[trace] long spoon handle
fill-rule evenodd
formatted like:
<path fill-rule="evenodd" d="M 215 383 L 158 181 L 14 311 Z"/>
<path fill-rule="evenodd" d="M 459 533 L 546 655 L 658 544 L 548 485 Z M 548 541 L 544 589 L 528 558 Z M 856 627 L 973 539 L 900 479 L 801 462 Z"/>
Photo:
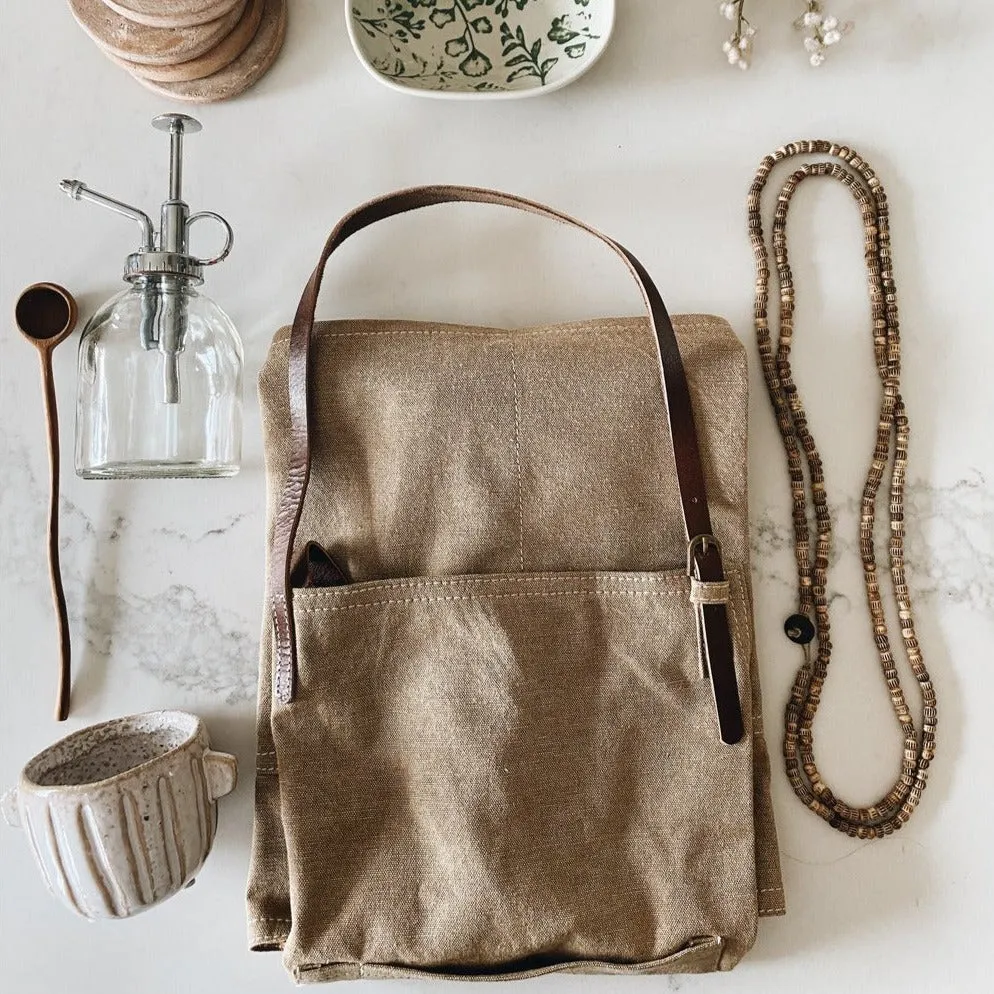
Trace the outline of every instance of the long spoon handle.
<path fill-rule="evenodd" d="M 58 619 L 60 659 L 56 720 L 63 721 L 68 717 L 71 687 L 71 645 L 67 606 L 61 574 L 59 550 L 60 452 L 58 413 L 51 349 L 45 349 L 40 351 L 50 469 L 50 489 L 48 539 L 48 557 L 52 595 Z"/>

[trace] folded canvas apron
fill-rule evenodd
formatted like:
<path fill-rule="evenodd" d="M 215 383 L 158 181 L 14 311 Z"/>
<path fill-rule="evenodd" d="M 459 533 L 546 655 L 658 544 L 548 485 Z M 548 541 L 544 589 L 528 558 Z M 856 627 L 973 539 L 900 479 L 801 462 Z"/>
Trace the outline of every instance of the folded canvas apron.
<path fill-rule="evenodd" d="M 260 677 L 255 832 L 248 895 L 250 942 L 255 950 L 279 949 L 298 982 L 418 975 L 490 980 L 560 971 L 628 973 L 697 972 L 731 968 L 753 944 L 758 918 L 784 910 L 754 649 L 746 491 L 747 364 L 744 349 L 723 319 L 700 315 L 669 318 L 650 279 L 634 258 L 609 239 L 640 285 L 651 316 L 509 330 L 397 321 L 313 321 L 324 263 L 342 240 L 376 220 L 432 204 L 463 200 L 514 206 L 590 229 L 537 204 L 489 191 L 434 186 L 404 191 L 360 207 L 336 228 L 302 299 L 293 328 L 277 332 L 260 377 L 268 482 L 270 578 Z"/>

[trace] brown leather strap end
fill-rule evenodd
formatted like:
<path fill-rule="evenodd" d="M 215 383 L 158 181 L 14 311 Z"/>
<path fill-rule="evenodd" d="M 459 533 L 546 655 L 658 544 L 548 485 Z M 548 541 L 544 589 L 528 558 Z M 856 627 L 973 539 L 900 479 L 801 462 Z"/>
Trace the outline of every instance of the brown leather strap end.
<path fill-rule="evenodd" d="M 725 744 L 734 745 L 744 737 L 744 727 L 734 659 L 734 651 L 727 605 L 729 589 L 722 562 L 720 545 L 713 536 L 696 536 L 688 545 L 688 573 L 691 579 L 691 599 L 697 615 L 702 674 L 710 679 L 720 737 Z"/>
<path fill-rule="evenodd" d="M 729 625 L 726 604 L 702 604 L 697 608 L 700 617 L 706 666 L 709 673 L 720 735 L 723 742 L 730 745 L 740 742 L 744 734 L 744 728 L 734 664 L 734 654 Z"/>

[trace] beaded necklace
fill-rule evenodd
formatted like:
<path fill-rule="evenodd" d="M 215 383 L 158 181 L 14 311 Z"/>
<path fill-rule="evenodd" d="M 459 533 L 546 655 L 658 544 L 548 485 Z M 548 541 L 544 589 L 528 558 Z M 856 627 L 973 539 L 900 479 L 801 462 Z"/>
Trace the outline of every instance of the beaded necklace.
<path fill-rule="evenodd" d="M 784 753 L 788 777 L 798 798 L 833 827 L 853 837 L 871 839 L 891 834 L 909 819 L 922 796 L 935 746 L 936 696 L 917 640 L 904 567 L 904 496 L 909 432 L 908 419 L 899 388 L 900 366 L 899 324 L 891 257 L 888 205 L 883 186 L 867 163 L 849 147 L 821 140 L 792 142 L 762 160 L 748 195 L 749 232 L 756 263 L 755 329 L 765 381 L 786 452 L 793 507 L 793 525 L 798 578 L 798 611 L 785 622 L 786 636 L 804 647 L 805 658 L 796 675 L 785 715 Z M 794 328 L 794 288 L 786 237 L 786 219 L 797 186 L 810 177 L 829 177 L 846 185 L 861 211 L 873 326 L 873 351 L 883 390 L 874 451 L 861 499 L 859 545 L 867 600 L 879 662 L 904 740 L 901 770 L 896 782 L 877 803 L 862 808 L 839 800 L 822 777 L 815 762 L 812 727 L 828 670 L 832 648 L 826 582 L 832 531 L 823 468 L 791 370 L 790 359 Z M 889 568 L 905 651 L 922 694 L 922 735 L 918 736 L 893 657 L 881 595 L 874 545 L 876 497 L 889 466 Z M 780 294 L 778 342 L 774 352 L 768 316 L 770 263 L 762 222 L 761 196 L 776 164 L 802 154 L 828 155 L 831 160 L 803 164 L 790 175 L 779 193 L 772 225 L 772 245 Z M 814 510 L 814 536 L 809 523 L 809 498 Z"/>

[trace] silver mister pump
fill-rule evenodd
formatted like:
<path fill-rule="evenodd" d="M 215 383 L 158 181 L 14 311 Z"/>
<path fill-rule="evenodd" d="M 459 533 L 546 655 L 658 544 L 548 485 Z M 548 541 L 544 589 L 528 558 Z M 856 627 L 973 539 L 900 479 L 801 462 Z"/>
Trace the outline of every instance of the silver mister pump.
<path fill-rule="evenodd" d="M 141 248 L 126 259 L 124 279 L 142 286 L 142 314 L 139 332 L 145 350 L 157 349 L 163 355 L 163 401 L 169 404 L 180 403 L 180 386 L 177 357 L 185 345 L 188 315 L 188 299 L 181 289 L 186 286 L 203 284 L 203 268 L 220 262 L 227 257 L 233 245 L 233 232 L 229 223 L 216 212 L 204 211 L 193 214 L 182 197 L 184 135 L 198 133 L 203 127 L 195 118 L 181 114 L 163 114 L 152 121 L 153 127 L 170 134 L 170 163 L 169 198 L 161 204 L 159 232 L 155 231 L 151 219 L 143 211 L 93 190 L 78 180 L 63 180 L 59 186 L 73 199 L 92 202 L 138 222 L 142 235 Z M 226 244 L 218 255 L 209 259 L 196 258 L 189 253 L 189 232 L 194 222 L 209 218 L 221 224 L 226 231 Z"/>
<path fill-rule="evenodd" d="M 154 118 L 152 125 L 170 136 L 169 197 L 162 203 L 158 230 L 145 212 L 94 190 L 78 180 L 62 180 L 61 187 L 72 199 L 91 202 L 136 221 L 141 231 L 141 246 L 126 258 L 123 276 L 129 288 L 106 303 L 89 321 L 80 342 L 76 430 L 76 469 L 83 478 L 183 477 L 215 477 L 235 474 L 240 459 L 242 348 L 238 333 L 227 314 L 200 290 L 204 269 L 227 258 L 233 243 L 232 227 L 221 215 L 207 210 L 192 214 L 183 197 L 183 137 L 202 131 L 200 122 L 184 114 L 167 114 Z M 190 252 L 190 231 L 197 220 L 217 221 L 226 234 L 223 249 L 214 258 L 200 259 Z"/>

